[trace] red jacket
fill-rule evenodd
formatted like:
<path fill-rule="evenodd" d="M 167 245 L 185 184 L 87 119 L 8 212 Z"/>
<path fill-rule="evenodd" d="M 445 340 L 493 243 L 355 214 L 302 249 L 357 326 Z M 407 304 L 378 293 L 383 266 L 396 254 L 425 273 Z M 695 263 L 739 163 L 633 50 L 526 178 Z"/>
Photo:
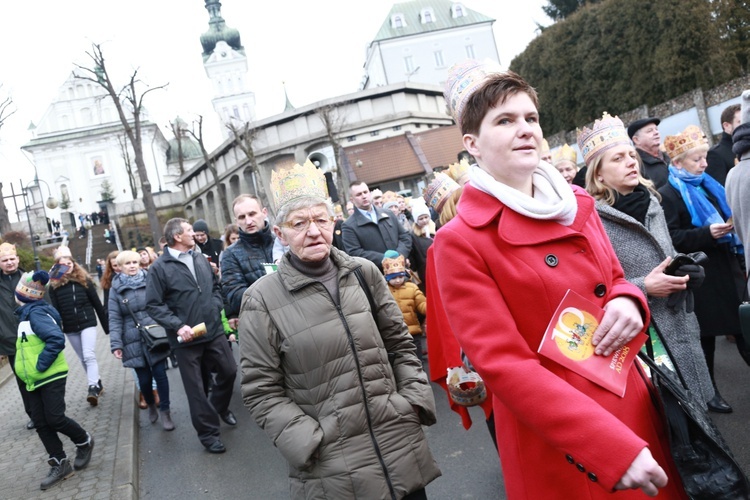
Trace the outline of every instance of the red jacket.
<path fill-rule="evenodd" d="M 669 476 L 669 485 L 659 493 L 666 498 L 686 498 L 668 452 L 663 420 L 653 404 L 638 366 L 631 370 L 624 399 L 553 362 L 536 355 L 539 344 L 550 319 L 567 290 L 572 289 L 602 307 L 616 296 L 630 296 L 640 303 L 648 324 L 648 308 L 643 294 L 624 279 L 623 272 L 594 208 L 594 200 L 579 187 L 574 187 L 578 205 L 577 217 L 571 226 L 528 218 L 512 211 L 495 198 L 467 185 L 462 194 L 457 217 L 438 232 L 434 245 L 439 271 L 436 277 L 449 322 L 458 341 L 493 394 L 498 443 L 508 499 L 609 499 L 616 484 L 645 445 Z M 638 489 L 617 492 L 616 499 L 646 498 Z"/>

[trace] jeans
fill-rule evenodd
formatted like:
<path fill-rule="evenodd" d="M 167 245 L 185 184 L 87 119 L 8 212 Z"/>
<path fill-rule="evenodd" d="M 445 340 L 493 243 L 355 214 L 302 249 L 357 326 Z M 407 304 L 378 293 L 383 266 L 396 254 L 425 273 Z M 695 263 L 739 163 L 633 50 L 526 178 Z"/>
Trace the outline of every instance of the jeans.
<path fill-rule="evenodd" d="M 89 327 L 80 332 L 66 334 L 66 336 L 79 358 L 87 375 L 88 386 L 97 385 L 99 380 L 98 364 L 95 356 L 96 338 L 97 332 L 96 327 Z"/>
<path fill-rule="evenodd" d="M 170 410 L 169 389 L 169 383 L 166 371 L 166 360 L 157 363 L 153 366 L 149 366 L 134 368 L 138 378 L 139 386 L 149 388 L 151 385 L 152 378 L 156 382 L 156 386 L 160 401 L 159 410 L 166 411 Z M 140 390 L 147 404 L 152 405 L 156 402 L 152 390 Z"/>
<path fill-rule="evenodd" d="M 75 421 L 65 415 L 65 390 L 67 378 L 63 378 L 49 383 L 28 392 L 32 417 L 37 433 L 50 457 L 60 460 L 66 457 L 58 432 L 64 434 L 76 445 L 87 444 L 88 436 L 85 430 Z"/>

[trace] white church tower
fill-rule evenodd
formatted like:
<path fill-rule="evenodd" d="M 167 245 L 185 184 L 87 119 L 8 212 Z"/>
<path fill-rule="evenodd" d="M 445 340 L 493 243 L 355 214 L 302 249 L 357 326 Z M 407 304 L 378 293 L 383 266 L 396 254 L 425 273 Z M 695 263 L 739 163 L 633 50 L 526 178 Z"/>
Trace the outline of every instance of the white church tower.
<path fill-rule="evenodd" d="M 220 14 L 221 3 L 217 0 L 205 0 L 205 6 L 210 15 L 209 30 L 202 34 L 200 38 L 203 49 L 203 54 L 204 67 L 207 75 L 213 84 L 215 96 L 212 101 L 214 109 L 219 116 L 224 135 L 227 139 L 233 134 L 225 125 L 232 123 L 241 128 L 246 122 L 254 121 L 255 116 L 255 98 L 254 93 L 248 90 L 247 81 L 248 66 L 244 48 L 241 44 L 239 31 L 228 27 Z"/>

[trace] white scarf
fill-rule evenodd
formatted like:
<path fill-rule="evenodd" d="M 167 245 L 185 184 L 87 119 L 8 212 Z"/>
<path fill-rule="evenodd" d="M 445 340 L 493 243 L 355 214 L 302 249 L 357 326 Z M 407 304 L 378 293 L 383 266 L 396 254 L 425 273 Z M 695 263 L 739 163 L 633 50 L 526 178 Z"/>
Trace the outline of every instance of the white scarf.
<path fill-rule="evenodd" d="M 547 162 L 540 161 L 538 167 L 532 174 L 533 196 L 529 196 L 516 189 L 497 181 L 488 173 L 475 164 L 470 170 L 470 182 L 472 186 L 496 198 L 512 210 L 529 218 L 555 221 L 565 226 L 570 226 L 576 217 L 577 209 L 577 202 L 571 187 L 559 172 Z"/>

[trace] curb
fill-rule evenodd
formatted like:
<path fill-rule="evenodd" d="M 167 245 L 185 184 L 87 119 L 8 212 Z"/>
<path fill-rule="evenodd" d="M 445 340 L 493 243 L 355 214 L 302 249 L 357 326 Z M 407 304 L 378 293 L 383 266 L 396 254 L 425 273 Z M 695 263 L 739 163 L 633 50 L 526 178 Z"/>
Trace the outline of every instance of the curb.
<path fill-rule="evenodd" d="M 138 442 L 139 428 L 137 408 L 134 397 L 135 389 L 134 383 L 126 383 L 122 394 L 122 408 L 118 425 L 118 441 L 115 455 L 114 474 L 112 485 L 111 499 L 122 500 L 139 500 L 139 473 L 138 464 L 139 446 Z"/>

